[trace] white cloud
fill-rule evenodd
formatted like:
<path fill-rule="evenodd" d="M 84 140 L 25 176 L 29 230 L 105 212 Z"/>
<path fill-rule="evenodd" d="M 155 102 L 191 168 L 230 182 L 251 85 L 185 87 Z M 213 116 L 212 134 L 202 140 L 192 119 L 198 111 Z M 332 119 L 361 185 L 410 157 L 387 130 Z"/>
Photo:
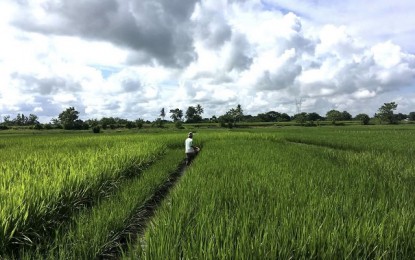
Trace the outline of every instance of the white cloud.
<path fill-rule="evenodd" d="M 218 115 L 240 103 L 247 114 L 263 113 L 272 110 L 292 114 L 296 112 L 295 99 L 304 98 L 303 111 L 324 113 L 334 107 L 357 113 L 359 109 L 372 115 L 382 103 L 397 99 L 402 105 L 397 109 L 414 110 L 415 58 L 412 38 L 406 36 L 414 30 L 404 19 L 415 22 L 407 13 L 415 4 L 405 1 L 392 5 L 386 1 L 380 1 L 379 6 L 365 10 L 367 4 L 349 0 L 334 4 L 311 1 L 225 1 L 144 1 L 140 2 L 113 0 L 80 2 L 62 1 L 60 7 L 55 1 L 27 2 L 24 9 L 20 8 L 21 3 L 9 0 L 0 2 L 0 29 L 3 33 L 0 51 L 0 114 L 37 113 L 45 120 L 55 117 L 67 106 L 75 106 L 84 118 L 96 118 L 110 116 L 134 119 L 141 117 L 152 120 L 158 116 L 160 109 L 186 108 L 199 103 L 205 108 L 205 116 Z M 102 15 L 98 17 L 89 15 L 99 11 Z M 390 31 L 388 25 L 396 29 Z"/>
<path fill-rule="evenodd" d="M 358 89 L 357 91 L 353 93 L 353 96 L 358 99 L 362 99 L 369 98 L 376 96 L 376 92 L 375 91 L 371 91 L 367 89 Z"/>
<path fill-rule="evenodd" d="M 401 62 L 401 55 L 402 55 L 400 47 L 391 43 L 389 40 L 388 42 L 380 43 L 372 47 L 371 50 L 373 54 L 373 57 L 376 63 L 384 68 L 389 69 L 397 65 Z"/>

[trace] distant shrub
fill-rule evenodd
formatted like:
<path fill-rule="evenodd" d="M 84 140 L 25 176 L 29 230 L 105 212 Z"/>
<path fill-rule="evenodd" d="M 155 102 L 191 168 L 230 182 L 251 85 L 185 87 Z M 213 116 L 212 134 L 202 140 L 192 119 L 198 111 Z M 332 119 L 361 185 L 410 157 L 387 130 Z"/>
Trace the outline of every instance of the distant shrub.
<path fill-rule="evenodd" d="M 128 121 L 125 126 L 126 128 L 130 129 L 135 127 L 135 124 L 133 122 L 129 121 Z"/>
<path fill-rule="evenodd" d="M 93 133 L 100 133 L 101 131 L 101 127 L 97 125 L 98 126 L 94 126 L 92 129 Z"/>
<path fill-rule="evenodd" d="M 44 129 L 43 128 L 43 126 L 39 123 L 35 124 L 33 127 L 33 129 L 38 130 Z"/>
<path fill-rule="evenodd" d="M 182 121 L 176 121 L 175 123 L 175 127 L 179 129 L 184 129 Z"/>
<path fill-rule="evenodd" d="M 367 114 L 358 114 L 355 118 L 361 122 L 361 124 L 365 125 L 369 124 L 370 118 Z"/>
<path fill-rule="evenodd" d="M 142 120 L 136 120 L 136 126 L 139 130 L 140 129 L 143 127 L 144 121 Z"/>
<path fill-rule="evenodd" d="M 313 127 L 317 126 L 313 121 L 309 121 L 307 122 L 302 126 L 309 127 Z"/>
<path fill-rule="evenodd" d="M 47 130 L 53 129 L 53 125 L 49 123 L 44 125 L 44 129 L 48 129 Z"/>

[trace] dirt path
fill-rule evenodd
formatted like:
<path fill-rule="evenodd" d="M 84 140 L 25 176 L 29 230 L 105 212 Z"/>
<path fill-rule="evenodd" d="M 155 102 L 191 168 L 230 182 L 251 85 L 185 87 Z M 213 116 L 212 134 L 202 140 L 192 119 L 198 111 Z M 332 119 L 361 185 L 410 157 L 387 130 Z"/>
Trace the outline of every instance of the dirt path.
<path fill-rule="evenodd" d="M 183 174 L 188 166 L 187 167 L 184 159 L 178 166 L 176 171 L 175 171 L 170 175 L 168 180 L 155 192 L 151 198 L 146 201 L 144 205 L 139 208 L 134 215 L 127 224 L 124 230 L 121 231 L 116 239 L 109 244 L 106 245 L 102 253 L 98 257 L 98 259 L 117 259 L 120 257 L 122 250 L 127 250 L 127 245 L 128 241 L 135 241 L 139 236 L 143 235 L 144 232 L 148 223 L 154 215 L 157 208 L 161 205 L 162 201 L 166 198 L 169 192 Z"/>

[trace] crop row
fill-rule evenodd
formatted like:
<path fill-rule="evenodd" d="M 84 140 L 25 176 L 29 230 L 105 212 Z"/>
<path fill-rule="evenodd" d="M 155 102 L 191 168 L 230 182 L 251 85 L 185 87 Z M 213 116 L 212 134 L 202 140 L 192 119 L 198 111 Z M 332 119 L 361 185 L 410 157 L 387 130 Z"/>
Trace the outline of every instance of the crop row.
<path fill-rule="evenodd" d="M 398 153 L 412 157 L 415 155 L 415 148 L 407 144 L 415 139 L 415 133 L 412 126 L 381 127 L 377 126 L 366 127 L 362 126 L 355 126 L 353 127 L 323 128 L 325 127 L 308 129 L 300 128 L 288 131 L 282 131 L 282 134 L 287 141 L 314 145 L 319 145 L 336 149 L 350 150 L 355 151 L 368 151 L 380 153 L 389 152 Z"/>
<path fill-rule="evenodd" d="M 183 159 L 183 153 L 182 149 L 167 150 L 166 155 L 141 173 L 139 177 L 127 180 L 120 184 L 118 192 L 106 198 L 93 207 L 73 216 L 67 225 L 63 226 L 59 229 L 48 239 L 41 244 L 37 245 L 36 249 L 31 248 L 25 251 L 20 251 L 17 258 L 22 259 L 92 259 L 100 257 L 111 257 L 111 255 L 104 255 L 112 249 L 121 246 L 122 239 L 128 239 L 132 232 L 137 232 L 146 219 L 146 210 L 145 206 L 164 185 L 169 182 L 171 175 L 177 171 L 180 163 Z"/>
<path fill-rule="evenodd" d="M 53 234 L 56 228 L 78 211 L 95 203 L 117 189 L 117 185 L 123 180 L 138 174 L 151 163 L 164 153 L 167 148 L 176 145 L 175 136 L 168 136 L 162 139 L 155 136 L 123 135 L 78 136 L 72 135 L 52 135 L 50 136 L 16 136 L 0 139 L 1 150 L 0 183 L 0 252 L 14 251 L 24 245 L 36 245 L 40 240 Z"/>
<path fill-rule="evenodd" d="M 131 245 L 131 249 L 124 258 L 163 259 L 265 259 L 316 258 L 330 259 L 345 258 L 384 258 L 409 259 L 415 256 L 415 239 L 413 235 L 415 228 L 415 211 L 413 182 L 415 178 L 411 158 L 398 154 L 393 157 L 388 153 L 372 152 L 375 145 L 368 141 L 372 147 L 359 152 L 327 148 L 319 146 L 301 146 L 285 142 L 275 142 L 288 133 L 260 133 L 236 133 L 225 138 L 218 137 L 204 142 L 204 150 L 184 176 L 157 213 L 142 239 Z"/>
<path fill-rule="evenodd" d="M 232 259 L 263 258 L 414 258 L 415 207 L 412 202 L 414 195 L 415 168 L 412 163 L 412 143 L 415 137 L 409 129 L 365 129 L 357 128 L 289 129 L 226 131 L 204 131 L 195 134 L 195 144 L 203 146 L 202 152 L 180 180 L 168 198 L 157 211 L 145 234 L 136 241 L 130 241 L 130 249 L 124 258 L 164 259 L 191 258 Z M 162 133 L 139 134 L 18 136 L 0 138 L 0 170 L 4 178 L 0 179 L 0 256 L 23 259 L 43 258 L 56 259 L 89 259 L 102 257 L 130 235 L 143 225 L 145 206 L 166 183 L 183 157 L 183 133 Z"/>

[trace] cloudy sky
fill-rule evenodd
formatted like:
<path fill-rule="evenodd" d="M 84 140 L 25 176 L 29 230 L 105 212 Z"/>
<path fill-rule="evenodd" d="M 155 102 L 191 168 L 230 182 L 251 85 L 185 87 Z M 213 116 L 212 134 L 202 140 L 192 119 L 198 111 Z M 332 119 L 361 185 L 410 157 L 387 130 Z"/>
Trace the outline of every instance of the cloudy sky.
<path fill-rule="evenodd" d="M 159 116 L 162 107 L 167 111 L 176 108 L 184 109 L 200 103 L 205 110 L 204 117 L 218 116 L 240 103 L 245 113 L 254 115 L 272 110 L 293 115 L 297 112 L 296 101 L 302 100 L 301 111 L 323 114 L 332 109 L 346 110 L 352 114 L 366 113 L 372 116 L 383 103 L 394 101 L 398 103 L 398 112 L 407 113 L 415 110 L 415 0 L 387 0 L 368 1 L 352 0 L 335 1 L 329 0 L 130 0 L 0 0 L 0 116 L 11 115 L 13 119 L 19 113 L 38 115 L 42 122 L 48 122 L 67 107 L 74 106 L 80 113 L 82 119 L 110 116 L 131 119 L 144 118 L 152 121 Z"/>

